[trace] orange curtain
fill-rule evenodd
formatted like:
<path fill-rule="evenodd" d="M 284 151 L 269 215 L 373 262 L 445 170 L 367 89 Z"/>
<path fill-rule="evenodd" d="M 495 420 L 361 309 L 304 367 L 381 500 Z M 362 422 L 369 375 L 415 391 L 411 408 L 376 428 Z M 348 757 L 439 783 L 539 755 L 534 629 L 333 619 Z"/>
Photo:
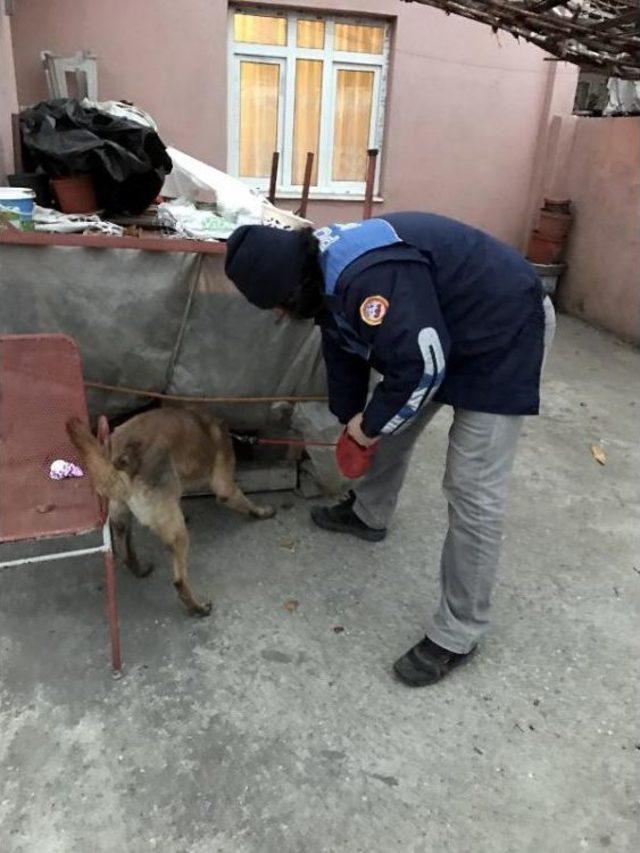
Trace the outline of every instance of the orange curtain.
<path fill-rule="evenodd" d="M 299 19 L 297 22 L 297 31 L 296 42 L 298 47 L 322 49 L 324 47 L 325 25 L 323 21 L 319 20 Z"/>
<path fill-rule="evenodd" d="M 234 41 L 239 42 L 272 45 L 285 45 L 287 36 L 287 23 L 285 17 L 273 17 L 262 15 L 254 15 L 237 12 L 234 16 Z"/>
<path fill-rule="evenodd" d="M 323 62 L 315 60 L 296 60 L 296 71 L 294 125 L 292 175 L 292 182 L 295 186 L 303 183 L 307 151 L 315 154 L 311 183 L 317 186 L 318 155 Z"/>
<path fill-rule="evenodd" d="M 372 105 L 374 73 L 369 71 L 340 69 L 337 73 L 335 100 L 334 141 L 332 177 L 333 181 L 365 181 L 366 153 L 368 147 Z"/>
<path fill-rule="evenodd" d="M 241 61 L 240 66 L 240 163 L 239 174 L 243 177 L 268 177 L 270 173 L 272 155 L 277 146 L 280 65 L 250 61 Z"/>
<path fill-rule="evenodd" d="M 335 31 L 334 50 L 378 54 L 383 53 L 384 31 L 383 27 L 349 24 L 336 22 Z"/>

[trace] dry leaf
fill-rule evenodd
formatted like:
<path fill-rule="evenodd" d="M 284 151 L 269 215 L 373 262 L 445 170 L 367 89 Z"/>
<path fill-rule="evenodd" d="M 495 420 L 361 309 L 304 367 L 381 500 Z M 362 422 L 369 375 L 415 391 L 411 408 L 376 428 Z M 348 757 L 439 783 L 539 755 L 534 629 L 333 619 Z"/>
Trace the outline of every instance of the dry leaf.
<path fill-rule="evenodd" d="M 286 537 L 279 541 L 280 547 L 291 552 L 295 552 L 296 540 L 292 537 Z"/>
<path fill-rule="evenodd" d="M 604 449 L 600 445 L 594 444 L 590 448 L 593 457 L 599 464 L 604 465 L 606 464 L 606 455 Z"/>
<path fill-rule="evenodd" d="M 291 613 L 295 612 L 299 606 L 299 601 L 295 599 L 287 599 L 283 605 L 284 609 Z"/>

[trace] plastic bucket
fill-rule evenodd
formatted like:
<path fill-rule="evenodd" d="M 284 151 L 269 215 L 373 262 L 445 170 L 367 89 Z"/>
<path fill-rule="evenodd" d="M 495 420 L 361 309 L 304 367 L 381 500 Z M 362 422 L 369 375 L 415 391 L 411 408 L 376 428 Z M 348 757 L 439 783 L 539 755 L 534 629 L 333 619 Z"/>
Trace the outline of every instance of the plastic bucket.
<path fill-rule="evenodd" d="M 35 194 L 35 201 L 38 206 L 50 208 L 52 205 L 52 199 L 50 187 L 50 181 L 48 175 L 40 173 L 23 173 L 7 174 L 7 180 L 10 187 L 25 188 L 34 190 Z"/>
<path fill-rule="evenodd" d="M 35 199 L 35 193 L 32 189 L 26 188 L 0 187 L 0 228 L 12 228 L 23 231 L 33 231 L 33 211 Z"/>
<path fill-rule="evenodd" d="M 555 293 L 558 280 L 566 268 L 566 264 L 562 263 L 558 264 L 540 264 L 532 262 L 532 265 L 541 282 L 545 295 L 552 295 Z"/>

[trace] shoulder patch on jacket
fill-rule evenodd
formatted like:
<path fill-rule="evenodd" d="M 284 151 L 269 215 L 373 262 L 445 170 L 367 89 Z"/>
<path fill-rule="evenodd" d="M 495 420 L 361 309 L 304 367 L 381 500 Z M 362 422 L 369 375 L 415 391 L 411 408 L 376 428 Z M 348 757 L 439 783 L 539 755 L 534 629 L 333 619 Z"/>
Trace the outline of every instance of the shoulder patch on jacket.
<path fill-rule="evenodd" d="M 374 295 L 366 298 L 360 306 L 359 312 L 362 320 L 367 324 L 372 326 L 376 326 L 381 324 L 386 314 L 389 307 L 389 301 L 380 295 Z"/>

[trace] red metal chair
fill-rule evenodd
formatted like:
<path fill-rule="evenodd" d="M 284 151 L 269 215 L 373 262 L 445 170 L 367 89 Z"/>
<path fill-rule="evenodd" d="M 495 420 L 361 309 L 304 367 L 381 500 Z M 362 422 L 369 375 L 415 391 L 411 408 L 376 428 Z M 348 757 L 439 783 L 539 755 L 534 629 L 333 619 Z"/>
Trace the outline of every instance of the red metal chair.
<path fill-rule="evenodd" d="M 79 464 L 78 455 L 66 432 L 66 422 L 73 416 L 87 420 L 87 409 L 79 351 L 74 341 L 63 335 L 0 336 L 0 543 L 3 549 L 15 550 L 37 540 L 39 550 L 44 550 L 48 540 L 59 540 L 52 545 L 59 548 L 64 537 L 73 539 L 74 547 L 37 555 L 27 554 L 0 563 L 2 568 L 96 554 L 103 554 L 105 570 L 107 616 L 111 649 L 111 663 L 115 675 L 121 674 L 121 662 L 114 563 L 107 509 L 94 492 L 87 476 L 56 481 L 49 478 L 50 462 L 59 458 Z M 108 446 L 108 426 L 105 418 L 101 418 L 99 432 L 101 440 Z M 95 544 L 95 532 L 101 531 L 101 544 Z M 94 540 L 88 547 L 82 547 L 82 538 Z"/>

